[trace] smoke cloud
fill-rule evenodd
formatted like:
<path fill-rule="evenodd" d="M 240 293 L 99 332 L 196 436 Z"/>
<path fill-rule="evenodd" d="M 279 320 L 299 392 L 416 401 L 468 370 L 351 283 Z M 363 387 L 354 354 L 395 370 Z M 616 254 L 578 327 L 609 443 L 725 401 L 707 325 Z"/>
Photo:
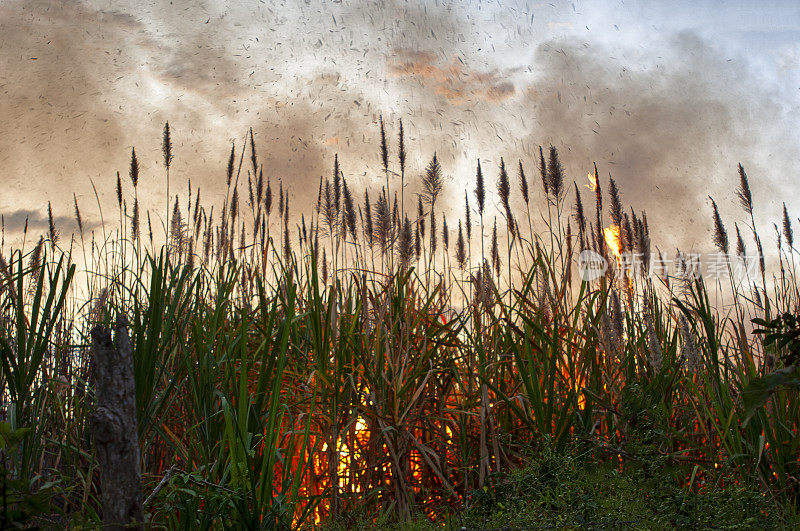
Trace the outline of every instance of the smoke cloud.
<path fill-rule="evenodd" d="M 586 182 L 583 177 L 596 160 L 603 185 L 607 190 L 609 173 L 618 182 L 624 201 L 638 210 L 646 208 L 656 240 L 667 249 L 707 244 L 705 234 L 710 226 L 706 195 L 712 194 L 730 205 L 728 217 L 743 218 L 743 213 L 734 209 L 735 201 L 734 189 L 738 184 L 736 164 L 742 162 L 750 175 L 764 213 L 774 216 L 775 205 L 765 200 L 774 196 L 775 179 L 788 174 L 799 153 L 790 139 L 777 140 L 787 126 L 782 106 L 767 91 L 758 88 L 757 79 L 741 63 L 733 64 L 692 33 L 675 34 L 661 48 L 661 59 L 646 68 L 632 69 L 625 62 L 612 58 L 608 49 L 569 38 L 546 43 L 537 48 L 532 61 L 537 71 L 536 80 L 525 88 L 521 103 L 535 118 L 535 128 L 525 138 L 525 142 L 557 145 L 566 165 L 582 186 Z M 776 141 L 783 146 L 776 152 Z"/>
<path fill-rule="evenodd" d="M 115 171 L 126 174 L 130 149 L 135 146 L 141 167 L 140 199 L 156 220 L 165 211 L 159 134 L 166 120 L 172 125 L 175 159 L 171 170 L 172 190 L 201 187 L 204 201 L 222 203 L 225 163 L 233 141 L 239 154 L 248 130 L 252 126 L 264 171 L 276 188 L 280 180 L 293 196 L 293 215 L 311 211 L 320 175 L 330 176 L 334 152 L 339 154 L 350 187 L 379 189 L 385 181 L 378 158 L 378 118 L 383 115 L 394 157 L 399 118 L 403 119 L 409 156 L 406 198 L 416 191 L 418 177 L 435 151 L 449 180 L 441 204 L 461 216 L 464 189 L 471 189 L 476 160 L 480 157 L 489 183 L 496 177 L 500 156 L 511 166 L 520 158 L 533 178 L 539 146 L 557 145 L 570 179 L 582 186 L 595 160 L 605 189 L 612 173 L 628 206 L 647 211 L 654 242 L 665 249 L 709 246 L 706 195 L 716 196 L 727 222 L 742 218 L 735 205 L 736 162 L 743 162 L 751 178 L 758 209 L 777 220 L 778 206 L 765 200 L 787 185 L 798 150 L 786 107 L 741 57 L 729 55 L 692 32 L 666 34 L 645 43 L 611 45 L 590 33 L 577 35 L 569 4 L 528 8 L 514 4 L 493 10 L 466 2 L 410 3 L 397 0 L 373 5 L 295 1 L 282 8 L 256 3 L 229 7 L 208 2 L 153 3 L 133 11 L 123 2 L 6 2 L 0 7 L 0 68 L 8 74 L 0 83 L 0 170 L 7 185 L 0 207 L 8 220 L 45 207 L 49 198 L 58 217 L 71 218 L 71 194 L 76 191 L 86 223 L 95 223 L 93 181 L 104 209 L 115 209 Z M 131 184 L 124 181 L 125 201 L 132 201 Z M 521 204 L 516 188 L 511 200 Z"/>

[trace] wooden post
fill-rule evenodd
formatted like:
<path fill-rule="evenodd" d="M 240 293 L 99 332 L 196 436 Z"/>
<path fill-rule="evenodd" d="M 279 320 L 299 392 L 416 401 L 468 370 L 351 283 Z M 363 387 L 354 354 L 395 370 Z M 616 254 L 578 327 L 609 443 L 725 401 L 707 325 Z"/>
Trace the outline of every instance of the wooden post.
<path fill-rule="evenodd" d="M 111 331 L 99 325 L 92 330 L 92 349 L 95 365 L 97 407 L 91 418 L 92 431 L 95 443 L 100 472 L 103 525 L 103 529 L 143 529 L 142 493 L 137 421 L 136 416 L 132 349 L 128 333 L 126 320 L 123 316 L 116 324 L 116 346 L 112 340 Z"/>

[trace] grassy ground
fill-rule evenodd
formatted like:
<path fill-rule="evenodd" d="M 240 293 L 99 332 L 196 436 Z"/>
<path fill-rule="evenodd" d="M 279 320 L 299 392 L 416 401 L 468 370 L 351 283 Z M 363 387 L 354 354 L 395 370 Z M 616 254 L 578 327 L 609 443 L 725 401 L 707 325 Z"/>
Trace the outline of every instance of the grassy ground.
<path fill-rule="evenodd" d="M 736 528 L 749 529 L 778 527 L 782 522 L 782 512 L 754 487 L 733 483 L 712 489 L 706 484 L 694 486 L 691 491 L 686 487 L 687 475 L 691 477 L 692 467 L 671 467 L 656 460 L 627 464 L 622 471 L 619 466 L 608 463 L 601 465 L 585 456 L 548 454 L 538 459 L 529 467 L 497 480 L 486 491 L 475 497 L 474 505 L 461 516 L 463 527 L 493 529 L 507 527 L 555 526 L 605 529 Z M 713 481 L 714 477 L 707 477 L 704 482 Z"/>
<path fill-rule="evenodd" d="M 762 529 L 795 528 L 800 522 L 794 508 L 778 506 L 753 483 L 745 483 L 728 473 L 698 472 L 691 466 L 675 466 L 662 457 L 644 452 L 635 458 L 630 454 L 621 461 L 614 459 L 600 463 L 593 452 L 577 442 L 568 453 L 546 450 L 528 460 L 524 467 L 509 473 L 492 476 L 485 487 L 472 493 L 468 506 L 435 523 L 421 516 L 410 522 L 400 523 L 384 517 L 377 520 L 356 513 L 329 526 L 330 530 L 359 529 L 431 530 L 442 529 L 497 530 L 508 529 Z"/>

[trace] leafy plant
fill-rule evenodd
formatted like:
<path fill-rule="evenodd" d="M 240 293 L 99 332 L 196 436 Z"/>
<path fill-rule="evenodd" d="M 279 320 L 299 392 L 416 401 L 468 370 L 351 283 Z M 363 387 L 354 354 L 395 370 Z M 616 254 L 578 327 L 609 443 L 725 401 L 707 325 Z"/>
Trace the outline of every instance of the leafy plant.
<path fill-rule="evenodd" d="M 787 312 L 770 321 L 758 318 L 753 319 L 753 323 L 761 327 L 753 332 L 757 334 L 762 334 L 765 347 L 778 352 L 783 352 L 781 358 L 785 363 L 785 367 L 774 371 L 764 376 L 750 380 L 741 392 L 745 410 L 745 425 L 749 422 L 758 408 L 762 406 L 781 389 L 800 389 L 800 367 L 796 366 L 800 358 L 800 319 Z"/>
<path fill-rule="evenodd" d="M 45 482 L 36 488 L 32 487 L 31 482 L 25 477 L 20 475 L 20 461 L 19 449 L 22 442 L 30 429 L 26 428 L 13 429 L 9 422 L 0 421 L 0 495 L 2 506 L 0 510 L 0 529 L 27 528 L 36 528 L 37 518 L 58 513 L 57 509 L 50 504 L 54 491 L 55 484 L 51 482 Z"/>
<path fill-rule="evenodd" d="M 783 352 L 781 357 L 787 366 L 796 364 L 800 359 L 800 319 L 788 312 L 785 313 L 769 321 L 759 318 L 752 319 L 753 323 L 761 327 L 753 331 L 756 334 L 762 334 L 765 347 L 772 346 L 779 352 Z"/>

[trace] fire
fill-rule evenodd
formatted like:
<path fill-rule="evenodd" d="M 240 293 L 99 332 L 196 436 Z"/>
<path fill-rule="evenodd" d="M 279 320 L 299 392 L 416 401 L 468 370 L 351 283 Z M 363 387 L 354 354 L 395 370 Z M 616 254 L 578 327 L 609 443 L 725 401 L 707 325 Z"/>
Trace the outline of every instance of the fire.
<path fill-rule="evenodd" d="M 614 255 L 616 257 L 620 257 L 621 253 L 621 246 L 620 229 L 617 225 L 613 225 L 604 229 L 604 234 L 605 240 L 607 245 Z"/>
<path fill-rule="evenodd" d="M 358 482 L 354 480 L 353 471 L 360 468 L 360 461 L 364 459 L 363 450 L 366 445 L 370 434 L 368 425 L 365 419 L 359 416 L 356 420 L 354 428 L 354 440 L 347 440 L 345 436 L 339 439 L 336 446 L 338 486 L 339 492 L 361 493 L 361 487 Z M 329 446 L 324 441 L 321 446 L 321 452 L 316 453 L 313 460 L 315 476 L 323 477 L 328 473 L 326 459 Z M 325 499 L 316 509 L 313 516 L 315 525 L 321 523 L 329 508 L 329 502 Z"/>
<path fill-rule="evenodd" d="M 589 182 L 590 183 L 585 186 L 589 189 L 594 192 L 596 191 L 598 186 L 597 181 L 594 174 L 590 172 L 587 175 L 587 177 Z"/>
<path fill-rule="evenodd" d="M 586 397 L 582 390 L 583 386 L 585 383 L 584 378 L 579 381 L 573 381 L 573 388 L 578 398 L 578 408 L 582 411 L 586 409 Z"/>
<path fill-rule="evenodd" d="M 584 410 L 586 407 L 586 397 L 582 390 L 586 384 L 586 377 L 578 375 L 571 376 L 570 372 L 566 367 L 562 367 L 560 371 L 564 380 L 571 388 L 577 398 L 579 410 Z"/>
<path fill-rule="evenodd" d="M 355 462 L 363 458 L 362 453 L 358 448 L 351 449 L 351 445 L 342 438 L 337 443 L 336 453 L 338 457 L 337 470 L 339 478 L 339 488 L 344 489 L 348 483 L 349 473 L 354 466 Z M 369 429 L 366 422 L 363 418 L 359 417 L 356 422 L 355 427 L 355 436 L 357 444 L 362 445 L 366 444 L 369 434 Z M 328 449 L 327 443 L 323 443 L 321 448 L 323 455 Z M 318 459 L 319 463 L 319 474 L 325 473 L 320 459 Z M 354 485 L 354 492 L 360 492 L 360 486 Z"/>

